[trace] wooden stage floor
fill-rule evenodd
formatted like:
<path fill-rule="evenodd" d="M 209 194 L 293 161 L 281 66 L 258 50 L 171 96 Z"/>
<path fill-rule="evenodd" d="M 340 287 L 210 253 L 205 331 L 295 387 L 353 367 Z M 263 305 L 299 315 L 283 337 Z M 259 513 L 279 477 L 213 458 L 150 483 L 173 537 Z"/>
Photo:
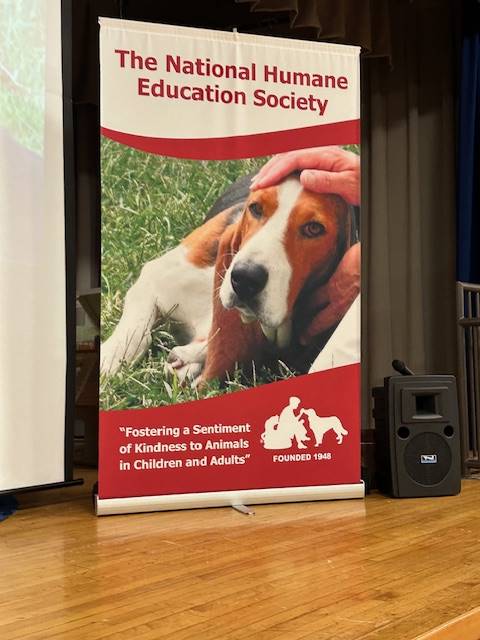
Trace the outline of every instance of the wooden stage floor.
<path fill-rule="evenodd" d="M 459 497 L 412 500 L 393 500 L 374 494 L 364 501 L 346 501 L 256 507 L 256 516 L 244 516 L 230 509 L 219 509 L 95 518 L 88 495 L 89 488 L 25 496 L 19 513 L 0 524 L 0 638 L 38 640 L 124 640 L 241 640 L 408 640 L 480 605 L 480 480 L 467 480 Z"/>

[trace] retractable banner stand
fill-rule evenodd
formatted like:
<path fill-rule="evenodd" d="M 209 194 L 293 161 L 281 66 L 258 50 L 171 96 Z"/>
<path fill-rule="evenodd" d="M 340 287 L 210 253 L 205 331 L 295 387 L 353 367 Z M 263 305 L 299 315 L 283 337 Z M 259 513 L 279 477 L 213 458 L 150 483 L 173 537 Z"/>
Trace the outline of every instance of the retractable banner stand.
<path fill-rule="evenodd" d="M 364 496 L 360 473 L 360 332 L 358 207 L 359 201 L 359 52 L 358 48 L 101 18 L 102 250 L 102 344 L 101 348 L 99 514 Z"/>

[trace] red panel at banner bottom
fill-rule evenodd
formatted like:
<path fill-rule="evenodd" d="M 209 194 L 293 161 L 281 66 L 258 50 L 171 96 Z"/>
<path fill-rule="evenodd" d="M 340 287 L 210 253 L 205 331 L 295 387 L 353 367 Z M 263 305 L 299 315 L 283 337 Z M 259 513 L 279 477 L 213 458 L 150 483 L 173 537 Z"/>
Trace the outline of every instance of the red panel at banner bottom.
<path fill-rule="evenodd" d="M 99 498 L 113 498 L 266 488 L 356 483 L 360 481 L 360 365 L 356 364 L 298 377 L 214 398 L 156 408 L 100 412 L 100 427 Z"/>
<path fill-rule="evenodd" d="M 102 135 L 122 144 L 144 151 L 155 154 L 189 159 L 212 160 L 228 160 L 264 156 L 287 151 L 318 146 L 356 144 L 360 143 L 360 120 L 356 119 L 347 121 L 313 126 L 288 130 L 220 138 L 190 139 L 176 139 L 149 137 L 116 131 L 105 127 L 100 128 Z"/>

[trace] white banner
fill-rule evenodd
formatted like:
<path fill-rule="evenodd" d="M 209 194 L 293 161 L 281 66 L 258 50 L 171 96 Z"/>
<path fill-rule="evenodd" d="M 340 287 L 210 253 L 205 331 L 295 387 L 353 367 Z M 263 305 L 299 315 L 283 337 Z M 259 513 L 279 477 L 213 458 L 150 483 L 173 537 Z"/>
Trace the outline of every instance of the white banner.
<path fill-rule="evenodd" d="M 208 122 L 208 137 L 213 138 L 286 130 L 359 119 L 359 99 L 358 48 L 297 41 L 281 40 L 274 38 L 161 25 L 152 26 L 145 23 L 102 18 L 101 56 L 102 74 L 102 127 L 131 134 L 167 138 L 205 138 L 205 123 Z"/>
<path fill-rule="evenodd" d="M 231 504 L 356 497 L 364 495 L 360 472 L 360 249 L 358 227 L 360 197 L 359 48 L 105 19 L 101 19 L 102 259 L 99 514 Z"/>

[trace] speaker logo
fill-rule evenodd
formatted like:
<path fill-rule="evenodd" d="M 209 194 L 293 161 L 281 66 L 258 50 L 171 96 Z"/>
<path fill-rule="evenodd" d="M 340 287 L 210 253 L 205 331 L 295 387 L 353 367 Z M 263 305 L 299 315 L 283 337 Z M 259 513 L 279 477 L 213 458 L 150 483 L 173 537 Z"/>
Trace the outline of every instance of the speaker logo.
<path fill-rule="evenodd" d="M 437 455 L 435 454 L 421 454 L 420 459 L 421 464 L 436 464 L 437 462 Z"/>

